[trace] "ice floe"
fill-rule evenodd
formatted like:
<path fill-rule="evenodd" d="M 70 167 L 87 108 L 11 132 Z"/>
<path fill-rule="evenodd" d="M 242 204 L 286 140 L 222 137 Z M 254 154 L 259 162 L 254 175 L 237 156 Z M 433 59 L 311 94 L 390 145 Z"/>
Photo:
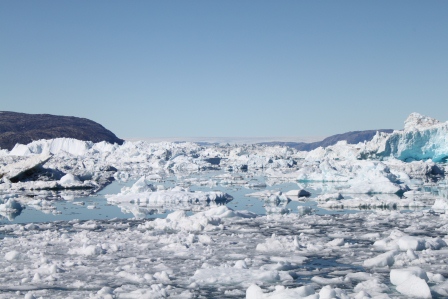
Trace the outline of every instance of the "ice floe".
<path fill-rule="evenodd" d="M 0 298 L 345 298 L 446 298 L 448 294 L 448 270 L 446 262 L 448 254 L 448 184 L 445 177 L 448 167 L 447 124 L 418 114 L 411 114 L 405 123 L 404 130 L 391 133 L 378 133 L 372 141 L 353 145 L 342 142 L 306 153 L 280 146 L 250 145 L 203 145 L 192 143 L 150 142 L 126 142 L 122 145 L 88 142 L 65 138 L 35 141 L 27 145 L 16 145 L 12 151 L 0 150 L 0 217 Z M 19 221 L 20 213 L 58 215 L 72 206 L 87 214 L 100 212 L 112 207 L 132 215 L 128 218 L 79 220 L 79 212 L 53 222 L 38 220 Z M 96 193 L 113 181 L 118 190 L 100 195 Z M 254 205 L 262 208 L 264 212 L 254 209 Z"/>

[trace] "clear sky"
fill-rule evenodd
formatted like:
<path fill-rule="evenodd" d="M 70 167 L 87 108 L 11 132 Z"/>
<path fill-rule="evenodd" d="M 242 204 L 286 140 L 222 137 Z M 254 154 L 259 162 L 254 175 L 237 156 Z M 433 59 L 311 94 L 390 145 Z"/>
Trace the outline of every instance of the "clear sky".
<path fill-rule="evenodd" d="M 355 130 L 387 128 L 401 129 L 405 118 L 412 112 L 418 112 L 444 121 L 448 120 L 448 1 L 261 1 L 211 0 L 147 1 L 70 1 L 60 0 L 48 1 L 0 0 L 0 110 L 85 117 L 98 122 L 121 137 L 314 136 L 325 136 Z"/>

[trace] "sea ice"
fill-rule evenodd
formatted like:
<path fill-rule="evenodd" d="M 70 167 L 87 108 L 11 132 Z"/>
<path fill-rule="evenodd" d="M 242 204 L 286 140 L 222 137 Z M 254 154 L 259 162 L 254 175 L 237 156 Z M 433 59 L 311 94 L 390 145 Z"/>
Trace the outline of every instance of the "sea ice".
<path fill-rule="evenodd" d="M 12 220 L 18 212 L 61 213 L 58 209 L 79 208 L 88 214 L 99 210 L 106 201 L 103 196 L 86 197 L 115 179 L 126 186 L 107 195 L 107 202 L 135 215 L 134 219 L 84 220 L 71 219 L 46 222 L 4 224 L 0 226 L 0 298 L 243 298 L 409 298 L 444 298 L 448 296 L 448 284 L 446 279 L 447 235 L 447 182 L 443 180 L 448 168 L 443 162 L 447 156 L 446 124 L 413 113 L 406 122 L 404 131 L 377 135 L 372 141 L 353 145 L 343 142 L 306 153 L 288 147 L 256 145 L 202 145 L 191 143 L 171 143 L 125 142 L 122 146 L 69 139 L 40 140 L 27 145 L 18 145 L 11 151 L 0 150 L 0 166 L 4 175 L 0 182 L 0 214 Z M 243 202 L 249 209 L 254 202 L 266 208 L 266 216 L 225 206 L 233 198 L 232 203 Z M 334 211 L 329 208 L 372 209 L 367 211 Z M 293 202 L 288 199 L 309 194 L 313 195 Z M 89 186 L 92 190 L 59 190 Z"/>

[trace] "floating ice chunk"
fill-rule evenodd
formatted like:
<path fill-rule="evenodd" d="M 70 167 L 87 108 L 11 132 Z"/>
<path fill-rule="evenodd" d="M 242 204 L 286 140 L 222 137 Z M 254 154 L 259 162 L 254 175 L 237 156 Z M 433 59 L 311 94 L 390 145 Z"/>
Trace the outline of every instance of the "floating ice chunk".
<path fill-rule="evenodd" d="M 161 282 L 166 284 L 171 282 L 171 280 L 169 276 L 166 271 L 160 271 L 162 272 L 157 272 L 153 275 L 155 279 L 156 279 Z"/>
<path fill-rule="evenodd" d="M 118 197 L 127 195 L 132 194 L 146 193 L 154 191 L 156 189 L 150 184 L 148 184 L 147 185 L 145 175 L 138 180 L 130 187 L 124 187 L 122 188 L 120 193 L 115 196 Z"/>
<path fill-rule="evenodd" d="M 424 192 L 416 190 L 410 190 L 403 193 L 403 196 L 410 199 L 420 199 L 424 197 L 424 196 L 428 196 L 428 194 Z"/>
<path fill-rule="evenodd" d="M 358 163 L 359 168 L 357 169 L 354 177 L 347 182 L 351 187 L 341 192 L 344 193 L 362 193 L 366 194 L 379 193 L 384 193 L 393 194 L 402 193 L 408 190 L 406 186 L 399 185 L 396 176 L 390 172 L 390 169 L 383 163 L 371 161 L 363 161 Z"/>
<path fill-rule="evenodd" d="M 358 283 L 353 290 L 356 292 L 365 291 L 371 293 L 381 293 L 389 291 L 389 287 L 376 278 L 368 280 Z"/>
<path fill-rule="evenodd" d="M 246 291 L 246 299 L 261 299 L 265 298 L 265 295 L 260 287 L 254 284 L 252 284 Z"/>
<path fill-rule="evenodd" d="M 400 238 L 397 241 L 398 248 L 402 251 L 412 250 L 416 251 L 425 249 L 425 240 L 416 237 L 410 236 L 404 236 Z"/>
<path fill-rule="evenodd" d="M 448 210 L 448 200 L 445 198 L 437 198 L 435 201 L 433 207 L 432 205 L 432 209 L 436 210 L 437 211 L 444 211 Z"/>
<path fill-rule="evenodd" d="M 353 297 L 355 298 L 353 299 L 369 299 L 372 297 L 365 291 L 363 290 L 361 291 Z M 384 297 L 384 299 L 389 299 L 388 295 L 387 297 Z M 382 297 L 378 298 L 379 299 Z"/>
<path fill-rule="evenodd" d="M 11 183 L 9 182 L 4 184 L 0 184 L 0 190 L 6 191 L 10 191 L 12 190 L 16 191 L 21 190 L 38 190 L 55 189 L 59 189 L 61 188 L 57 181 L 29 181 L 27 182 L 23 182 Z"/>
<path fill-rule="evenodd" d="M 345 284 L 346 282 L 342 277 L 328 278 L 326 278 L 318 276 L 315 276 L 311 278 L 311 281 L 321 285 L 338 285 Z M 333 291 L 334 293 L 334 290 Z"/>
<path fill-rule="evenodd" d="M 341 193 L 392 193 L 401 193 L 407 190 L 407 187 L 397 180 L 397 178 L 384 163 L 377 161 L 356 160 L 352 161 L 348 160 L 340 161 L 324 159 L 323 161 L 316 161 L 312 163 L 304 164 L 302 168 L 297 172 L 299 181 L 319 181 L 346 182 L 345 190 Z"/>
<path fill-rule="evenodd" d="M 272 237 L 266 239 L 265 243 L 260 243 L 256 246 L 256 250 L 262 252 L 287 252 L 294 251 L 298 249 L 298 246 L 297 239 L 291 240 L 287 238 L 283 237 L 272 236 Z"/>
<path fill-rule="evenodd" d="M 287 261 L 280 261 L 275 264 L 271 264 L 265 265 L 262 266 L 261 269 L 270 270 L 285 271 L 292 270 L 298 268 L 298 266 L 296 263 L 292 263 Z"/>
<path fill-rule="evenodd" d="M 410 249 L 409 248 L 406 252 L 407 257 L 411 260 L 414 260 L 418 258 L 418 255 L 413 251 L 415 250 Z"/>
<path fill-rule="evenodd" d="M 344 140 L 340 140 L 335 145 L 324 147 L 326 148 L 320 147 L 315 149 L 307 153 L 304 158 L 308 161 L 320 161 L 325 159 L 332 160 L 338 160 L 343 156 L 345 160 L 353 161 L 358 159 L 358 155 L 359 150 L 357 145 L 349 144 Z"/>
<path fill-rule="evenodd" d="M 404 187 L 392 182 L 386 178 L 372 178 L 368 179 L 359 177 L 348 181 L 348 183 L 351 187 L 342 191 L 344 193 L 369 194 L 375 194 L 379 193 L 386 194 L 398 194 L 402 193 L 407 190 L 406 187 Z"/>
<path fill-rule="evenodd" d="M 38 273 L 42 275 L 49 275 L 57 273 L 64 272 L 63 270 L 56 265 L 54 264 L 42 264 L 37 270 Z"/>
<path fill-rule="evenodd" d="M 254 218 L 258 215 L 254 213 L 249 211 L 236 211 L 226 206 L 219 206 L 202 212 L 202 214 L 208 217 L 230 218 L 236 217 L 245 218 Z"/>
<path fill-rule="evenodd" d="M 327 245 L 331 247 L 336 246 L 341 246 L 345 244 L 343 243 L 345 243 L 343 238 L 337 238 L 327 243 Z"/>
<path fill-rule="evenodd" d="M 425 271 L 418 267 L 408 267 L 410 268 L 400 269 L 392 269 L 390 273 L 390 280 L 392 284 L 397 285 L 397 286 L 401 284 L 412 276 L 418 277 L 425 280 L 426 282 L 430 281 Z"/>
<path fill-rule="evenodd" d="M 63 187 L 64 186 L 76 185 L 82 182 L 79 179 L 79 178 L 72 174 L 69 173 L 65 175 L 59 180 L 59 185 L 60 183 Z"/>
<path fill-rule="evenodd" d="M 271 256 L 270 259 L 272 262 L 283 263 L 301 264 L 308 259 L 307 257 L 296 255 L 291 256 L 285 257 Z"/>
<path fill-rule="evenodd" d="M 306 298 L 310 299 L 314 298 L 318 298 L 318 296 L 315 292 L 314 288 L 311 286 L 304 286 L 290 289 L 283 286 L 276 286 L 274 291 L 270 293 L 263 293 L 262 289 L 258 285 L 252 284 L 246 291 L 246 299 L 295 299 Z M 311 295 L 316 295 L 312 298 Z"/>
<path fill-rule="evenodd" d="M 6 191 L 10 191 L 12 190 L 16 191 L 23 190 L 45 190 L 68 189 L 93 189 L 99 186 L 96 182 L 92 181 L 81 181 L 71 174 L 67 174 L 58 181 L 43 181 L 39 180 L 33 181 L 28 181 L 12 183 L 9 181 L 3 184 L 0 184 L 0 190 Z"/>
<path fill-rule="evenodd" d="M 429 249 L 438 250 L 443 247 L 446 247 L 447 245 L 445 241 L 439 238 L 426 238 L 420 237 L 410 236 L 398 230 L 393 230 L 389 237 L 377 241 L 372 245 L 376 248 L 382 250 L 395 250 L 408 251 L 406 250 L 420 251 L 425 249 Z"/>
<path fill-rule="evenodd" d="M 391 266 L 393 265 L 395 261 L 394 257 L 399 254 L 399 251 L 393 250 L 387 252 L 366 260 L 364 260 L 363 265 L 366 267 L 380 267 Z"/>
<path fill-rule="evenodd" d="M 448 298 L 448 281 L 445 281 L 430 288 L 432 292 L 436 295 L 436 298 Z"/>
<path fill-rule="evenodd" d="M 246 285 L 253 282 L 275 283 L 284 280 L 293 280 L 291 276 L 288 275 L 282 279 L 282 275 L 277 271 L 254 269 L 242 269 L 231 267 L 219 267 L 215 268 L 203 268 L 196 270 L 196 271 L 191 279 L 195 281 L 199 285 Z"/>
<path fill-rule="evenodd" d="M 369 240 L 379 239 L 381 235 L 378 233 L 366 233 L 368 234 L 364 234 L 359 237 L 360 239 Z"/>
<path fill-rule="evenodd" d="M 148 192 L 154 191 L 154 187 L 151 185 L 146 183 L 146 178 L 144 177 L 142 177 L 134 183 L 132 187 L 128 190 L 130 194 L 131 193 L 135 193 Z"/>
<path fill-rule="evenodd" d="M 53 156 L 45 152 L 44 154 L 32 156 L 27 158 L 23 160 L 17 161 L 18 162 L 8 164 L 0 168 L 0 178 L 4 177 L 10 180 L 16 178 L 25 172 L 32 169 L 44 164 Z"/>
<path fill-rule="evenodd" d="M 343 170 L 343 166 L 339 163 L 326 159 L 321 162 L 317 162 L 307 165 L 305 165 L 297 171 L 297 180 L 307 182 L 311 181 L 332 182 L 345 182 L 350 179 L 346 171 Z"/>
<path fill-rule="evenodd" d="M 67 194 L 61 193 L 61 197 L 65 200 L 68 201 L 74 201 L 75 197 L 75 195 L 73 194 Z"/>
<path fill-rule="evenodd" d="M 333 298 L 339 299 L 346 298 L 346 295 L 344 291 L 338 288 L 333 289 L 332 287 L 327 285 L 322 288 L 319 293 L 319 299 L 335 299 Z"/>
<path fill-rule="evenodd" d="M 255 218 L 256 214 L 246 211 L 235 211 L 225 206 L 218 206 L 220 207 L 215 207 L 203 212 L 199 212 L 191 216 L 187 217 L 185 211 L 176 211 L 170 214 L 164 219 L 159 219 L 159 218 L 145 224 L 145 227 L 158 230 L 170 230 L 193 231 L 214 230 L 219 229 L 222 219 L 235 217 L 248 218 Z"/>
<path fill-rule="evenodd" d="M 68 250 L 68 254 L 74 254 L 88 256 L 94 256 L 99 255 L 102 253 L 102 249 L 98 246 L 92 245 L 87 246 L 83 245 L 85 246 L 71 248 Z"/>
<path fill-rule="evenodd" d="M 240 269 L 248 269 L 246 262 L 243 260 L 238 260 L 240 261 L 236 261 L 234 267 Z"/>
<path fill-rule="evenodd" d="M 426 273 L 429 279 L 429 281 L 433 282 L 440 283 L 445 281 L 445 277 L 444 276 L 440 274 L 436 274 L 429 272 Z"/>
<path fill-rule="evenodd" d="M 429 287 L 425 280 L 414 275 L 411 275 L 408 279 L 404 281 L 396 287 L 397 291 L 407 296 L 413 297 L 416 298 L 432 298 L 431 292 Z"/>
<path fill-rule="evenodd" d="M 353 290 L 356 292 L 366 291 L 364 292 L 371 294 L 388 292 L 390 290 L 389 288 L 386 284 L 382 283 L 377 279 L 375 278 L 376 279 L 372 279 L 361 282 L 355 286 Z"/>
<path fill-rule="evenodd" d="M 348 273 L 346 276 L 347 279 L 358 281 L 365 281 L 370 280 L 373 278 L 372 274 L 365 272 L 356 272 L 352 273 Z"/>
<path fill-rule="evenodd" d="M 440 165 L 441 164 L 436 163 L 431 160 L 421 161 L 417 161 L 405 162 L 391 157 L 387 161 L 383 162 L 390 167 L 392 173 L 393 173 L 402 181 L 408 183 L 411 178 L 422 178 L 428 176 L 436 176 L 441 175 L 442 177 L 444 172 Z"/>
<path fill-rule="evenodd" d="M 15 250 L 11 251 L 10 251 L 5 254 L 4 258 L 9 261 L 21 259 L 21 253 Z"/>
<path fill-rule="evenodd" d="M 100 289 L 97 293 L 99 295 L 112 295 L 113 293 L 113 289 L 109 287 L 104 287 Z"/>
<path fill-rule="evenodd" d="M 278 197 L 282 195 L 282 192 L 277 190 L 262 190 L 264 191 L 260 191 L 247 194 L 244 196 L 250 197 L 265 198 L 269 198 L 273 196 L 277 196 Z"/>
<path fill-rule="evenodd" d="M 115 297 L 119 298 L 134 299 L 160 299 L 169 297 L 165 287 L 161 284 L 154 284 L 149 287 L 133 290 L 131 291 L 123 286 L 115 289 L 114 292 Z"/>

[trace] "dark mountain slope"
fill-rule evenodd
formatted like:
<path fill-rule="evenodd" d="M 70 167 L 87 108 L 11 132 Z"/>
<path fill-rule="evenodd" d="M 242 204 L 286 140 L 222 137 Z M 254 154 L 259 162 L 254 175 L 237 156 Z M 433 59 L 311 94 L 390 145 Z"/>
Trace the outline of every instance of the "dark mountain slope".
<path fill-rule="evenodd" d="M 2 111 L 0 114 L 0 148 L 10 150 L 14 147 L 16 143 L 27 144 L 35 140 L 59 138 L 63 137 L 95 142 L 106 141 L 110 143 L 115 143 L 122 144 L 123 140 L 118 138 L 116 135 L 99 124 L 89 119 L 67 116 L 59 116 L 47 114 L 30 114 Z"/>
<path fill-rule="evenodd" d="M 310 143 L 298 142 L 272 142 L 260 143 L 267 145 L 282 145 L 292 147 L 302 151 L 310 151 L 315 149 L 319 147 L 325 147 L 336 144 L 338 141 L 345 140 L 350 144 L 356 144 L 360 142 L 369 141 L 373 138 L 377 131 L 391 133 L 394 131 L 391 129 L 379 129 L 381 130 L 376 130 L 356 131 L 339 134 L 328 137 L 321 141 Z"/>

